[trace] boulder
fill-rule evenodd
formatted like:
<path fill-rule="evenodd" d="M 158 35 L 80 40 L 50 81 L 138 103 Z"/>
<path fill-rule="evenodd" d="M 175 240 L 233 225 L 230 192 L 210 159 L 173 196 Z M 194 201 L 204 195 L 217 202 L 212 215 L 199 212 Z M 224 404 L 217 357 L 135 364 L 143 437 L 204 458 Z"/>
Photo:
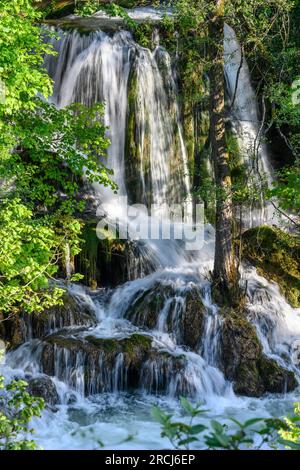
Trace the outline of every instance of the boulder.
<path fill-rule="evenodd" d="M 242 236 L 243 250 L 242 252 L 243 258 L 251 262 L 257 269 L 259 273 L 267 279 L 277 282 L 282 293 L 293 307 L 300 307 L 300 237 L 292 235 L 282 231 L 278 228 L 266 226 L 262 226 L 246 230 Z"/>
<path fill-rule="evenodd" d="M 95 324 L 95 314 L 91 307 L 86 303 L 80 301 L 66 291 L 63 296 L 63 303 L 45 310 L 44 312 L 38 314 L 24 315 L 20 314 L 15 316 L 10 319 L 3 322 L 3 330 L 2 334 L 5 342 L 8 349 L 15 349 L 23 343 L 33 338 L 42 338 L 51 332 L 65 327 L 74 326 L 91 326 Z"/>
<path fill-rule="evenodd" d="M 198 346 L 203 333 L 205 318 L 205 308 L 203 304 L 199 290 L 195 287 L 191 287 L 184 291 L 178 290 L 171 285 L 165 285 L 160 283 L 156 283 L 148 289 L 143 291 L 139 295 L 135 297 L 125 315 L 135 325 L 150 329 L 154 329 L 163 324 L 164 330 L 172 334 L 178 344 L 184 345 L 196 350 Z M 163 320 L 160 319 L 160 315 L 163 315 Z"/>
<path fill-rule="evenodd" d="M 98 393 L 136 389 L 142 387 L 150 393 L 162 393 L 167 392 L 169 386 L 172 381 L 177 384 L 175 393 L 184 393 L 192 389 L 184 373 L 186 364 L 185 356 L 174 356 L 167 352 L 158 350 L 153 347 L 151 337 L 135 333 L 126 338 L 114 339 L 100 338 L 90 335 L 84 337 L 76 334 L 69 336 L 67 331 L 51 335 L 44 341 L 41 356 L 41 364 L 42 372 L 48 375 L 54 375 L 79 391 L 83 394 L 90 395 Z"/>
<path fill-rule="evenodd" d="M 39 397 L 43 398 L 46 404 L 53 406 L 59 403 L 59 397 L 55 385 L 50 377 L 44 376 L 36 377 L 28 380 L 28 392 L 35 397 Z"/>
<path fill-rule="evenodd" d="M 86 222 L 82 237 L 85 243 L 82 250 L 75 258 L 76 271 L 80 273 L 84 276 L 83 282 L 91 288 L 102 287 L 115 287 L 129 281 L 149 274 L 155 270 L 155 265 L 149 262 L 149 259 L 143 254 L 147 248 L 143 244 L 142 248 L 138 242 L 129 240 L 116 239 L 113 237 L 100 240 L 97 236 L 96 231 L 97 221 L 90 220 Z"/>
<path fill-rule="evenodd" d="M 227 380 L 233 381 L 234 390 L 236 394 L 258 397 L 268 392 L 273 393 L 282 393 L 294 390 L 297 386 L 297 382 L 293 372 L 282 367 L 276 361 L 265 356 L 258 338 L 255 327 L 248 321 L 245 312 L 238 312 L 234 310 L 227 309 L 222 312 L 224 318 L 220 336 L 220 357 L 221 367 Z"/>

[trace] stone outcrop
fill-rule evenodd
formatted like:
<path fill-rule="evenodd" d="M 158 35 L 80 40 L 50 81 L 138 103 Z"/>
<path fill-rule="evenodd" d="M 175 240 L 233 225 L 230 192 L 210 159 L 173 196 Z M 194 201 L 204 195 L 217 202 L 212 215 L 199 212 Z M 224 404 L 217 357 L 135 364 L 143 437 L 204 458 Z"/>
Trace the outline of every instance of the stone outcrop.
<path fill-rule="evenodd" d="M 152 339 L 145 335 L 133 334 L 129 337 L 118 339 L 106 339 L 93 336 L 68 335 L 62 331 L 45 338 L 41 353 L 41 364 L 42 372 L 50 376 L 54 375 L 86 395 L 107 392 L 135 389 L 141 387 L 152 393 L 162 393 L 166 392 L 171 382 L 177 380 L 177 393 L 185 393 L 189 386 L 184 376 L 184 372 L 186 361 L 184 356 L 173 356 L 166 352 L 160 352 L 152 346 Z M 181 373 L 181 380 L 177 379 Z"/>
<path fill-rule="evenodd" d="M 51 406 L 53 406 L 59 403 L 59 397 L 55 385 L 50 377 L 44 376 L 36 377 L 28 380 L 28 392 L 32 395 L 36 397 L 40 397 L 44 399 L 45 403 Z"/>
<path fill-rule="evenodd" d="M 2 323 L 2 335 L 8 349 L 15 349 L 24 342 L 34 338 L 42 338 L 51 332 L 65 327 L 74 326 L 91 326 L 95 324 L 95 313 L 88 304 L 80 302 L 67 292 L 63 296 L 63 304 L 52 307 L 39 314 L 23 315 L 17 315 Z"/>
<path fill-rule="evenodd" d="M 282 367 L 274 360 L 267 357 L 263 352 L 262 347 L 258 339 L 255 328 L 250 323 L 243 312 L 237 312 L 229 309 L 223 311 L 224 318 L 220 338 L 220 357 L 221 367 L 227 379 L 233 382 L 234 386 L 234 390 L 237 394 L 258 397 L 268 392 L 273 393 L 282 393 L 294 390 L 298 385 L 293 372 Z"/>
<path fill-rule="evenodd" d="M 205 310 L 198 288 L 192 288 L 180 293 L 170 285 L 164 285 L 157 282 L 154 286 L 144 291 L 133 300 L 125 315 L 128 319 L 136 325 L 150 329 L 154 329 L 158 326 L 160 314 L 164 317 L 164 329 L 173 335 L 178 343 L 196 350 L 202 336 L 205 319 Z"/>
<path fill-rule="evenodd" d="M 289 303 L 295 307 L 300 307 L 300 237 L 294 236 L 284 232 L 277 228 L 266 226 L 260 226 L 246 231 L 242 237 L 242 253 L 243 257 L 256 267 L 259 273 L 268 279 L 277 282 L 283 295 L 284 295 Z"/>
<path fill-rule="evenodd" d="M 149 274 L 155 270 L 156 266 L 149 261 L 149 257 L 143 255 L 146 249 L 143 245 L 141 249 L 138 243 L 133 241 L 108 238 L 102 240 L 97 237 L 96 230 L 96 222 L 87 222 L 82 235 L 85 243 L 81 252 L 76 256 L 75 261 L 76 271 L 80 273 L 84 276 L 83 282 L 91 288 L 104 287 L 115 287 L 128 281 L 143 277 Z"/>

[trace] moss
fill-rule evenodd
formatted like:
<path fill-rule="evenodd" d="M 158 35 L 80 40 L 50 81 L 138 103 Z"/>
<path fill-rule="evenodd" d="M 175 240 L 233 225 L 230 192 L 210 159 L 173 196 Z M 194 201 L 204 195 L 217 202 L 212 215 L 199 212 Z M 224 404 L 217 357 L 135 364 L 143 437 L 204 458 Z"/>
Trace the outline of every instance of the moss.
<path fill-rule="evenodd" d="M 98 349 L 105 350 L 103 351 L 109 352 L 113 352 L 117 351 L 119 347 L 119 343 L 118 340 L 110 339 L 106 339 L 95 337 L 91 335 L 85 337 L 86 341 L 87 341 Z"/>
<path fill-rule="evenodd" d="M 96 231 L 96 222 L 87 222 L 82 233 L 82 250 L 75 259 L 76 271 L 80 273 L 84 276 L 84 283 L 93 289 L 99 286 L 115 286 L 127 281 L 126 269 L 127 265 L 127 254 L 128 242 L 125 240 L 121 240 L 112 236 L 102 240 L 98 238 Z"/>
<path fill-rule="evenodd" d="M 123 339 L 122 342 L 123 351 L 131 356 L 134 355 L 138 352 L 148 352 L 151 347 L 152 339 L 148 336 L 141 335 L 136 333 L 127 338 Z"/>
<path fill-rule="evenodd" d="M 268 279 L 277 282 L 282 293 L 293 307 L 300 307 L 300 238 L 286 233 L 275 227 L 262 226 L 245 231 L 242 237 L 242 249 L 243 257 L 256 266 L 259 273 Z"/>
<path fill-rule="evenodd" d="M 84 283 L 91 287 L 97 287 L 97 281 L 98 275 L 97 271 L 98 257 L 99 240 L 96 234 L 96 228 L 95 224 L 86 224 L 83 231 L 82 236 L 84 242 L 81 253 L 77 256 L 77 264 L 78 270 L 84 277 Z"/>
<path fill-rule="evenodd" d="M 275 361 L 265 356 L 258 338 L 255 327 L 249 322 L 244 311 L 240 310 L 224 309 L 221 312 L 223 319 L 220 340 L 220 357 L 225 377 L 229 380 L 233 381 L 234 390 L 238 394 L 250 396 L 260 396 L 267 392 L 276 393 L 280 393 L 296 389 L 297 383 L 294 373 L 282 367 Z"/>
<path fill-rule="evenodd" d="M 100 338 L 90 335 L 85 338 L 86 341 L 96 347 L 97 349 L 102 350 L 108 353 L 116 353 L 122 352 L 128 356 L 127 359 L 130 360 L 134 360 L 137 355 L 143 355 L 151 349 L 151 343 L 152 341 L 150 337 L 134 333 L 130 337 L 121 339 L 114 339 Z"/>
<path fill-rule="evenodd" d="M 128 100 L 126 125 L 125 148 L 125 175 L 129 201 L 132 204 L 139 202 L 151 204 L 151 173 L 150 152 L 149 125 L 146 115 L 145 118 L 145 126 L 143 130 L 144 135 L 143 146 L 143 153 L 141 153 L 140 131 L 136 120 L 137 112 L 137 88 L 138 84 L 136 71 L 133 65 L 128 81 Z M 141 177 L 141 169 L 143 170 L 144 184 L 143 188 Z M 146 189 L 145 200 L 140 199 Z"/>

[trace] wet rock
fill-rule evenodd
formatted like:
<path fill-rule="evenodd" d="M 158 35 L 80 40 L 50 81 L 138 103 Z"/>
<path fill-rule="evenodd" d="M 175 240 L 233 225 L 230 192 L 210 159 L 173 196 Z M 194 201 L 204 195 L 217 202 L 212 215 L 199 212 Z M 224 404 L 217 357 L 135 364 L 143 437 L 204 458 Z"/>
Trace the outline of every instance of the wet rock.
<path fill-rule="evenodd" d="M 92 308 L 86 303 L 80 300 L 67 292 L 63 296 L 63 304 L 52 307 L 39 314 L 23 315 L 18 315 L 3 323 L 3 337 L 8 349 L 15 349 L 26 341 L 35 338 L 42 338 L 51 332 L 65 327 L 74 326 L 91 326 L 95 324 L 95 314 Z"/>
<path fill-rule="evenodd" d="M 153 347 L 151 337 L 134 333 L 130 337 L 119 339 L 108 339 L 100 338 L 89 335 L 84 337 L 77 335 L 69 336 L 61 333 L 49 336 L 44 343 L 41 358 L 42 371 L 48 375 L 54 375 L 76 389 L 83 394 L 88 395 L 106 392 L 129 390 L 144 387 L 151 393 L 166 392 L 170 383 L 174 384 L 174 393 L 188 393 L 188 387 L 187 380 L 184 375 L 186 360 L 184 356 L 173 356 L 167 352 L 158 350 Z"/>
<path fill-rule="evenodd" d="M 139 113 L 139 109 L 141 105 L 138 100 L 138 82 L 137 69 L 139 59 L 138 55 L 133 63 L 128 80 L 128 100 L 126 122 L 125 149 L 125 178 L 128 196 L 130 204 L 135 204 L 139 202 L 150 206 L 152 202 L 151 171 L 151 144 L 149 134 L 150 123 L 148 114 L 144 116 L 145 121 L 142 126 L 138 119 Z"/>
<path fill-rule="evenodd" d="M 224 318 L 220 338 L 220 356 L 221 366 L 227 380 L 233 381 L 235 393 L 242 395 L 253 396 L 258 397 L 267 392 L 276 393 L 274 392 L 282 393 L 294 390 L 297 386 L 297 382 L 293 373 L 279 365 L 276 361 L 265 356 L 253 325 L 248 321 L 244 312 L 239 312 L 227 309 L 222 311 Z"/>
<path fill-rule="evenodd" d="M 86 222 L 82 237 L 85 242 L 82 250 L 75 258 L 76 271 L 80 273 L 84 276 L 83 282 L 91 288 L 102 287 L 115 287 L 128 281 L 143 277 L 149 274 L 155 270 L 154 264 L 149 262 L 149 256 L 146 262 L 145 247 L 138 243 L 133 241 L 108 238 L 101 240 L 97 237 L 96 230 L 97 223 L 93 221 Z"/>
<path fill-rule="evenodd" d="M 183 345 L 184 344 L 194 349 L 196 349 L 199 343 L 199 339 L 203 336 L 202 335 L 204 327 L 205 313 L 205 309 L 198 290 L 195 289 L 187 291 L 185 299 L 184 313 L 182 317 L 181 325 Z"/>
<path fill-rule="evenodd" d="M 255 265 L 259 273 L 267 279 L 277 282 L 282 293 L 290 304 L 295 307 L 300 307 L 300 237 L 290 235 L 275 227 L 261 226 L 246 231 L 243 235 L 242 239 L 243 243 L 243 257 Z"/>
<path fill-rule="evenodd" d="M 16 348 L 24 342 L 24 323 L 21 317 L 17 315 L 10 318 L 10 320 L 6 319 L 2 323 L 2 338 L 5 343 L 6 348 L 9 349 Z"/>
<path fill-rule="evenodd" d="M 178 291 L 170 285 L 165 285 L 157 283 L 149 289 L 142 292 L 133 301 L 125 315 L 130 321 L 139 326 L 154 329 L 163 324 L 165 331 L 171 333 L 177 343 L 191 348 L 196 350 L 202 336 L 205 319 L 205 310 L 199 290 L 193 287 L 184 291 Z"/>
<path fill-rule="evenodd" d="M 53 406 L 59 403 L 59 397 L 55 385 L 51 379 L 47 376 L 38 377 L 34 378 L 28 380 L 28 390 L 30 394 L 34 396 L 43 398 L 46 403 Z"/>

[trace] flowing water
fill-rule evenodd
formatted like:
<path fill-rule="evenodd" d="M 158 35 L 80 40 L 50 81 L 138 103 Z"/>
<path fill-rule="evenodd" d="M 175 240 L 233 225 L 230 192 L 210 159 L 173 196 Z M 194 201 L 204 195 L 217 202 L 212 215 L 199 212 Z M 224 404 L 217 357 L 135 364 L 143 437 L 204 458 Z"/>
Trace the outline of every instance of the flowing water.
<path fill-rule="evenodd" d="M 249 68 L 240 45 L 233 29 L 229 26 L 225 24 L 224 37 L 225 63 L 225 75 L 231 110 L 231 119 L 233 131 L 237 139 L 239 148 L 239 152 L 247 168 L 248 179 L 251 180 L 256 187 L 261 188 L 265 186 L 270 186 L 273 178 L 272 166 L 269 158 L 267 145 L 264 138 L 264 123 L 261 116 L 263 112 L 260 113 L 257 98 L 252 85 Z M 259 204 L 254 205 L 254 208 L 245 211 L 244 218 L 244 224 L 251 227 L 268 223 L 277 223 L 278 221 L 274 213 L 274 209 L 262 199 Z"/>
<path fill-rule="evenodd" d="M 35 423 L 37 440 L 45 449 L 91 449 L 99 447 L 102 440 L 106 448 L 133 449 L 167 448 L 170 444 L 160 437 L 160 427 L 151 417 L 151 408 L 155 403 L 179 415 L 178 395 L 184 395 L 195 401 L 203 401 L 211 416 L 225 415 L 239 417 L 280 415 L 290 408 L 294 395 L 284 394 L 257 399 L 235 396 L 232 385 L 224 377 L 220 360 L 219 338 L 222 321 L 218 308 L 211 300 L 209 273 L 213 266 L 214 244 L 214 229 L 208 225 L 204 227 L 202 249 L 186 252 L 183 241 L 159 239 L 138 241 L 139 254 L 149 272 L 114 289 L 98 289 L 94 291 L 79 285 L 71 285 L 68 292 L 77 306 L 76 312 L 60 318 L 54 315 L 38 326 L 29 319 L 24 320 L 23 331 L 25 344 L 6 355 L 5 375 L 33 377 L 46 374 L 52 378 L 59 395 L 59 405 L 44 411 L 42 420 Z M 107 163 L 114 171 L 114 178 L 119 187 L 119 194 L 129 197 L 133 202 L 146 204 L 183 203 L 187 209 L 187 223 L 191 215 L 189 183 L 186 152 L 182 133 L 175 81 L 170 56 L 157 42 L 153 52 L 136 44 L 129 33 L 124 31 L 108 34 L 101 31 L 88 34 L 59 31 L 61 38 L 51 40 L 59 55 L 46 59 L 46 65 L 55 83 L 52 101 L 59 107 L 78 101 L 88 105 L 105 101 L 105 121 L 111 141 Z M 260 277 L 253 268 L 244 266 L 242 272 L 242 282 L 247 285 L 249 318 L 256 327 L 265 353 L 299 374 L 291 359 L 293 341 L 300 338 L 300 309 L 292 309 L 281 296 L 277 286 Z M 138 155 L 133 177 L 138 189 L 133 194 L 127 171 L 130 161 L 126 152 L 130 114 L 134 115 L 135 129 L 134 137 Z M 106 203 L 112 217 L 116 214 L 124 221 L 128 219 L 112 192 L 94 186 L 95 195 L 99 203 Z M 192 323 L 194 303 L 203 307 L 204 321 L 201 327 Z M 245 90 L 251 95 L 248 70 L 243 68 L 243 90 L 237 90 L 237 107 Z M 247 137 L 237 129 L 243 145 L 247 146 L 253 138 L 251 128 Z M 253 104 L 243 103 L 253 119 L 257 118 Z M 261 165 L 267 165 L 265 153 L 261 152 Z M 240 123 L 243 113 L 235 107 Z M 227 77 L 232 87 L 231 74 L 227 68 Z M 230 69 L 236 70 L 236 56 Z"/>

